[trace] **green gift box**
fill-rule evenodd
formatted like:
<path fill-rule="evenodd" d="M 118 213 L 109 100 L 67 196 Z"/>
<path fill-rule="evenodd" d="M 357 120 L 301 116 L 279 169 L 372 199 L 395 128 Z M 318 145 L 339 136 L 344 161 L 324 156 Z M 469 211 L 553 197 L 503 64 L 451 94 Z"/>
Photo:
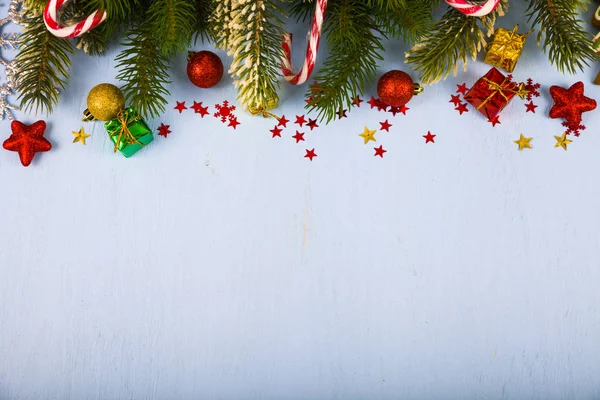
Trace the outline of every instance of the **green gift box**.
<path fill-rule="evenodd" d="M 153 141 L 153 135 L 146 123 L 139 115 L 136 110 L 130 107 L 120 112 L 116 118 L 105 123 L 105 127 L 111 139 L 115 145 L 114 152 L 118 150 L 126 157 L 130 157 L 149 143 Z"/>

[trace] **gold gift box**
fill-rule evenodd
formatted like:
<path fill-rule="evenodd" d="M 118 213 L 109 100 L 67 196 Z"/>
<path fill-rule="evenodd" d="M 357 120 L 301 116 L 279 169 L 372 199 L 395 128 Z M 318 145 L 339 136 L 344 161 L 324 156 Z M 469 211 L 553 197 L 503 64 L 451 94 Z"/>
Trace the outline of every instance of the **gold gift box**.
<path fill-rule="evenodd" d="M 502 28 L 497 29 L 491 41 L 485 46 L 486 54 L 484 62 L 494 66 L 505 70 L 510 73 L 513 71 L 520 56 L 529 33 L 523 34 L 517 34 L 518 26 L 517 24 L 512 31 Z"/>

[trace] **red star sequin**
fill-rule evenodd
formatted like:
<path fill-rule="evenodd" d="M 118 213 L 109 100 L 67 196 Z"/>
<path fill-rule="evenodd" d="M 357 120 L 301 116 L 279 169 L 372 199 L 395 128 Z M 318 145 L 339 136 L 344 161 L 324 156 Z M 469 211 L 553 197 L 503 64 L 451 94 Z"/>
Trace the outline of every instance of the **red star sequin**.
<path fill-rule="evenodd" d="M 462 102 L 460 98 L 460 95 L 455 95 L 451 94 L 451 99 L 452 100 L 448 101 L 454 104 L 454 106 L 458 106 Z"/>
<path fill-rule="evenodd" d="M 393 116 L 397 116 L 395 115 L 401 111 L 400 107 L 392 106 L 391 106 L 389 110 L 389 112 L 393 114 Z"/>
<path fill-rule="evenodd" d="M 308 97 L 308 98 L 304 100 L 307 104 L 312 105 L 312 100 L 313 102 L 314 98 L 315 97 L 312 96 Z"/>
<path fill-rule="evenodd" d="M 426 142 L 425 142 L 426 144 L 432 142 L 430 143 L 435 143 L 434 138 L 438 135 L 432 134 L 428 131 L 427 135 L 423 135 L 424 139 L 425 137 Z"/>
<path fill-rule="evenodd" d="M 460 103 L 455 109 L 455 110 L 459 111 L 460 115 L 462 115 L 464 111 L 465 112 L 469 112 L 468 111 L 466 104 L 467 106 L 467 103 Z"/>
<path fill-rule="evenodd" d="M 49 151 L 52 147 L 51 143 L 43 137 L 46 127 L 46 122 L 42 120 L 37 121 L 30 125 L 26 125 L 19 121 L 14 120 L 11 124 L 12 135 L 3 143 L 4 149 L 18 152 L 22 165 L 26 167 L 30 165 L 36 153 Z"/>
<path fill-rule="evenodd" d="M 171 133 L 170 126 L 171 125 L 164 125 L 162 122 L 158 129 L 158 135 L 167 138 L 167 136 Z"/>
<path fill-rule="evenodd" d="M 365 100 L 360 99 L 360 96 L 357 96 L 353 98 L 352 104 L 357 107 L 360 107 L 360 104 Z"/>
<path fill-rule="evenodd" d="M 345 109 L 340 109 L 342 110 L 338 110 L 336 113 L 338 117 L 338 119 L 347 118 L 347 110 Z"/>
<path fill-rule="evenodd" d="M 376 99 L 372 96 L 370 100 L 367 103 L 371 106 L 370 108 L 372 109 L 376 107 L 377 107 L 378 101 L 377 99 Z"/>
<path fill-rule="evenodd" d="M 530 112 L 535 113 L 535 110 L 538 106 L 533 103 L 533 101 L 528 102 L 530 103 L 525 103 L 526 108 L 526 112 Z"/>
<path fill-rule="evenodd" d="M 204 116 L 209 114 L 208 110 L 208 106 L 203 106 L 203 103 L 194 101 L 194 103 L 191 107 L 194 111 L 196 113 L 201 114 L 202 119 Z"/>
<path fill-rule="evenodd" d="M 378 111 L 384 111 L 384 112 L 388 110 L 389 105 L 388 105 L 381 100 L 380 99 L 376 99 L 376 104 Z"/>
<path fill-rule="evenodd" d="M 496 124 L 501 124 L 500 120 L 499 119 L 499 115 L 497 115 L 487 121 L 492 124 L 492 125 L 494 128 Z"/>
<path fill-rule="evenodd" d="M 295 132 L 297 133 L 293 136 L 291 137 L 293 138 L 297 141 L 295 142 L 298 143 L 305 140 L 303 136 L 305 134 L 298 131 Z"/>
<path fill-rule="evenodd" d="M 278 119 L 278 126 L 283 126 L 284 128 L 287 127 L 287 123 L 290 122 L 288 119 L 286 119 L 285 115 L 282 115 L 282 117 Z"/>
<path fill-rule="evenodd" d="M 382 148 L 384 147 L 381 144 L 378 148 L 374 148 L 375 152 L 374 156 L 380 156 L 382 158 L 384 157 L 384 153 L 385 153 L 388 151 Z"/>
<path fill-rule="evenodd" d="M 178 110 L 181 115 L 182 111 L 187 109 L 187 107 L 185 105 L 185 101 L 181 102 L 177 101 L 176 102 L 177 105 L 173 108 L 177 110 Z"/>
<path fill-rule="evenodd" d="M 584 96 L 584 85 L 582 81 L 574 83 L 568 90 L 559 86 L 550 86 L 550 93 L 555 103 L 551 109 L 549 114 L 551 118 L 564 118 L 568 124 L 568 127 L 575 131 L 582 121 L 582 113 L 596 109 L 596 100 Z"/>
<path fill-rule="evenodd" d="M 318 126 L 317 122 L 315 118 L 314 120 L 309 118 L 309 122 L 307 124 L 307 128 L 308 126 L 311 130 L 311 131 L 315 128 L 319 127 L 319 124 Z"/>
<path fill-rule="evenodd" d="M 462 95 L 467 94 L 465 93 L 469 90 L 466 86 L 466 83 L 462 83 L 464 84 L 457 85 L 457 93 L 461 93 Z"/>
<path fill-rule="evenodd" d="M 276 126 L 270 131 L 272 134 L 272 138 L 278 137 L 282 137 L 281 136 L 282 129 L 281 129 L 277 126 Z"/>
<path fill-rule="evenodd" d="M 230 118 L 229 121 L 228 127 L 233 127 L 235 130 L 237 126 L 241 124 L 240 123 L 237 118 L 238 117 L 232 117 L 234 118 Z"/>
<path fill-rule="evenodd" d="M 316 158 L 317 156 L 317 154 L 315 154 L 315 150 L 314 148 L 311 150 L 306 149 L 306 156 L 305 154 L 304 158 L 309 158 L 311 162 L 315 156 Z"/>
<path fill-rule="evenodd" d="M 298 124 L 301 128 L 303 125 L 303 124 L 307 122 L 305 118 L 305 115 L 301 115 L 301 116 L 296 115 L 295 125 L 296 124 Z"/>
<path fill-rule="evenodd" d="M 409 108 L 405 106 L 407 105 L 404 105 L 400 106 L 400 108 L 399 112 L 400 112 L 404 115 L 406 115 L 406 113 L 409 109 Z"/>
<path fill-rule="evenodd" d="M 393 125 L 389 123 L 387 119 L 383 122 L 380 122 L 381 127 L 380 130 L 384 130 L 388 132 L 389 132 L 389 128 Z"/>

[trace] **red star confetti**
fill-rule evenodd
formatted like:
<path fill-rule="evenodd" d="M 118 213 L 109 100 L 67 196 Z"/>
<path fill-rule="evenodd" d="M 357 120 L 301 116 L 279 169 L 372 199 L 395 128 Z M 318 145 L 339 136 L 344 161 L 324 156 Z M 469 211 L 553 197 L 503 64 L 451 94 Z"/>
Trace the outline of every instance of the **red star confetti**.
<path fill-rule="evenodd" d="M 376 104 L 378 111 L 387 111 L 388 105 L 379 99 L 376 99 Z"/>
<path fill-rule="evenodd" d="M 171 133 L 170 126 L 171 125 L 164 125 L 162 122 L 158 129 L 158 135 L 162 136 L 166 138 Z"/>
<path fill-rule="evenodd" d="M 397 116 L 395 115 L 401 111 L 401 109 L 400 108 L 395 106 L 391 106 L 389 110 L 389 112 L 393 114 L 393 116 Z"/>
<path fill-rule="evenodd" d="M 286 119 L 285 115 L 282 115 L 282 117 L 278 119 L 278 126 L 283 126 L 284 128 L 287 127 L 287 123 L 290 122 L 288 119 Z"/>
<path fill-rule="evenodd" d="M 356 96 L 353 100 L 352 104 L 357 107 L 360 107 L 360 104 L 365 100 L 360 99 L 360 96 Z"/>
<path fill-rule="evenodd" d="M 219 118 L 220 118 L 223 123 L 225 123 L 227 119 L 228 121 L 229 119 L 231 123 L 231 120 L 237 118 L 233 115 L 233 111 L 236 109 L 235 105 L 229 105 L 229 101 L 225 100 L 220 104 L 216 104 L 215 107 L 218 111 L 214 113 L 214 117 Z"/>
<path fill-rule="evenodd" d="M 309 158 L 311 162 L 315 156 L 316 158 L 317 156 L 317 154 L 315 154 L 315 150 L 314 148 L 311 150 L 306 149 L 306 156 L 305 154 L 304 158 Z"/>
<path fill-rule="evenodd" d="M 198 103 L 199 102 L 194 101 L 194 103 L 191 107 L 194 111 L 195 113 L 200 114 L 201 114 L 202 119 L 204 116 L 209 114 L 208 110 L 208 106 L 203 106 L 203 104 L 202 102 Z"/>
<path fill-rule="evenodd" d="M 187 107 L 185 105 L 185 101 L 181 102 L 177 101 L 176 102 L 177 105 L 173 108 L 177 110 L 178 110 L 181 115 L 182 111 L 187 109 Z"/>
<path fill-rule="evenodd" d="M 526 108 L 526 112 L 530 112 L 535 113 L 535 110 L 538 106 L 533 103 L 533 101 L 528 102 L 530 103 L 525 103 Z"/>
<path fill-rule="evenodd" d="M 372 96 L 368 103 L 371 107 L 369 108 L 373 109 L 373 108 L 377 107 L 378 102 L 377 99 L 376 99 Z"/>
<path fill-rule="evenodd" d="M 464 114 L 462 113 L 464 112 L 468 112 L 468 110 L 466 104 L 468 103 L 461 103 L 454 109 L 458 111 L 459 111 L 460 115 Z"/>
<path fill-rule="evenodd" d="M 438 135 L 432 134 L 428 131 L 427 135 L 423 135 L 426 141 L 425 143 L 435 143 L 434 138 Z"/>
<path fill-rule="evenodd" d="M 454 104 L 454 106 L 458 106 L 462 102 L 460 98 L 460 95 L 455 95 L 451 94 L 451 99 L 452 100 L 448 101 Z"/>
<path fill-rule="evenodd" d="M 303 136 L 305 134 L 298 131 L 295 132 L 297 133 L 293 136 L 291 137 L 293 138 L 297 141 L 295 142 L 298 143 L 305 140 Z"/>
<path fill-rule="evenodd" d="M 341 109 L 336 112 L 338 119 L 347 118 L 347 110 L 345 109 Z"/>
<path fill-rule="evenodd" d="M 385 153 L 388 151 L 382 148 L 384 147 L 381 144 L 378 148 L 374 148 L 375 152 L 374 156 L 380 156 L 382 158 L 384 157 L 384 153 Z"/>
<path fill-rule="evenodd" d="M 278 137 L 282 137 L 281 136 L 282 129 L 281 129 L 277 126 L 276 126 L 270 131 L 272 134 L 272 138 Z"/>
<path fill-rule="evenodd" d="M 240 125 L 240 123 L 237 118 L 238 117 L 232 117 L 234 118 L 230 118 L 229 121 L 228 127 L 234 127 L 232 128 L 236 129 L 237 125 Z"/>
<path fill-rule="evenodd" d="M 465 95 L 468 90 L 470 90 L 466 87 L 466 83 L 462 83 L 464 84 L 457 85 L 457 93 L 462 93 L 460 94 Z"/>
<path fill-rule="evenodd" d="M 303 124 L 307 122 L 304 115 L 298 116 L 297 114 L 295 124 L 298 124 L 301 128 L 303 125 Z"/>
<path fill-rule="evenodd" d="M 309 122 L 307 124 L 307 128 L 308 126 L 311 130 L 311 131 L 315 128 L 319 127 L 319 126 L 316 121 L 316 119 L 313 119 L 315 120 L 309 118 Z"/>
<path fill-rule="evenodd" d="M 380 130 L 384 130 L 388 132 L 389 132 L 389 128 L 394 125 L 389 123 L 387 119 L 383 122 L 380 122 L 381 127 Z"/>
<path fill-rule="evenodd" d="M 492 124 L 492 125 L 494 128 L 496 124 L 501 124 L 500 120 L 499 119 L 499 115 L 497 115 L 487 121 Z"/>
<path fill-rule="evenodd" d="M 407 105 L 402 105 L 400 108 L 399 112 L 400 112 L 404 115 L 406 115 L 406 113 L 409 109 L 409 108 L 405 106 Z"/>
<path fill-rule="evenodd" d="M 304 100 L 307 104 L 311 105 L 313 104 L 311 104 L 314 98 L 315 97 L 312 96 L 308 97 L 308 98 Z"/>

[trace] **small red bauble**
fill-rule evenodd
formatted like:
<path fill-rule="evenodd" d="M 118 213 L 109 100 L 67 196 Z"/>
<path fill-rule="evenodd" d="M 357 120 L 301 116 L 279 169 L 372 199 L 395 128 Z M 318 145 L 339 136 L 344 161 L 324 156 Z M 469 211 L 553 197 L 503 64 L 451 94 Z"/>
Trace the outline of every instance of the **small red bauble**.
<path fill-rule="evenodd" d="M 189 80 L 195 85 L 202 88 L 209 88 L 218 84 L 222 77 L 224 68 L 221 60 L 215 53 L 208 51 L 202 51 L 198 52 L 190 52 L 188 56 L 187 73 Z"/>
<path fill-rule="evenodd" d="M 382 75 L 378 82 L 377 89 L 378 95 L 381 101 L 391 106 L 398 107 L 402 106 L 408 103 L 414 95 L 420 93 L 422 89 L 419 84 L 415 84 L 411 77 L 405 72 L 398 70 L 392 70 Z"/>

